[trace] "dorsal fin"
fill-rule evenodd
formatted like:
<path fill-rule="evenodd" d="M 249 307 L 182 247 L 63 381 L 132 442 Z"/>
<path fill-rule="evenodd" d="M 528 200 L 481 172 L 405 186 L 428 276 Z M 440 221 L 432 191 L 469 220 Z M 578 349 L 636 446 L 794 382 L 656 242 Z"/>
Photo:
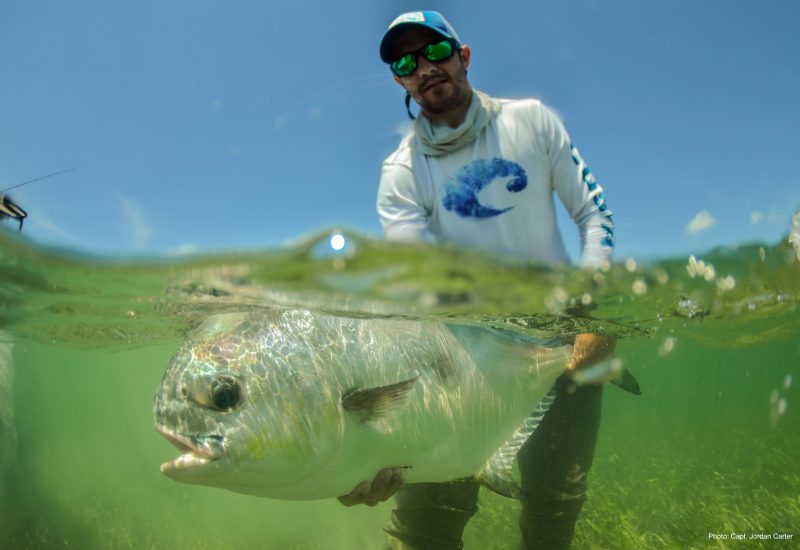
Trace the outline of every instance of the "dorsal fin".
<path fill-rule="evenodd" d="M 409 393 L 413 388 L 418 376 L 391 385 L 352 390 L 342 397 L 342 405 L 345 410 L 359 416 L 361 422 L 384 419 L 395 410 L 403 405 Z"/>
<path fill-rule="evenodd" d="M 521 485 L 517 460 L 517 455 L 522 446 L 538 427 L 555 399 L 556 391 L 555 385 L 541 400 L 533 411 L 514 432 L 509 440 L 504 443 L 487 461 L 476 477 L 481 483 L 491 490 L 504 496 L 517 499 L 521 499 Z"/>

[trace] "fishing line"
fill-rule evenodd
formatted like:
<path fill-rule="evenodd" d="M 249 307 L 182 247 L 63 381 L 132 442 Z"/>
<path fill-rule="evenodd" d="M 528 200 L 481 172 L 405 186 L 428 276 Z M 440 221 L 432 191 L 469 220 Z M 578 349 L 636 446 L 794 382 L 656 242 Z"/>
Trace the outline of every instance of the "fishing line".
<path fill-rule="evenodd" d="M 20 183 L 6 189 L 0 190 L 0 194 L 4 193 L 10 190 L 15 189 L 28 184 L 58 175 L 73 171 L 73 168 L 68 169 L 56 172 L 42 176 Z"/>

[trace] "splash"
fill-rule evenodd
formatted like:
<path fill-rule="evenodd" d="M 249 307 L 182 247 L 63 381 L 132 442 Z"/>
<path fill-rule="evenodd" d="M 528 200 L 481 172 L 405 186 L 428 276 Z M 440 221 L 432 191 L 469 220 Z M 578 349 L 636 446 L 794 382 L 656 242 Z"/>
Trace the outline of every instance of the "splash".
<path fill-rule="evenodd" d="M 711 263 L 707 263 L 702 260 L 697 260 L 695 255 L 690 256 L 686 269 L 691 278 L 700 277 L 710 282 L 714 280 L 716 276 L 716 272 L 714 267 Z"/>
<path fill-rule="evenodd" d="M 792 225 L 788 241 L 793 245 L 796 255 L 797 259 L 800 260 L 800 209 L 793 217 L 792 220 Z"/>

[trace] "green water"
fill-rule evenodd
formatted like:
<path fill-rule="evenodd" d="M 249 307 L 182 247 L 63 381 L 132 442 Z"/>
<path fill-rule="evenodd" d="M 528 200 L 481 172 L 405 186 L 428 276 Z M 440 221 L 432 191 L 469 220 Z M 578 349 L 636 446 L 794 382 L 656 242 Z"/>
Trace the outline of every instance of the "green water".
<path fill-rule="evenodd" d="M 168 362 L 188 330 L 211 312 L 292 304 L 359 316 L 444 317 L 541 335 L 591 331 L 618 336 L 617 355 L 638 380 L 644 393 L 638 398 L 610 386 L 605 391 L 602 427 L 587 501 L 577 528 L 574 548 L 789 548 L 800 545 L 800 261 L 788 242 L 712 251 L 699 256 L 715 268 L 714 280 L 689 276 L 686 257 L 643 265 L 621 263 L 600 274 L 500 263 L 497 259 L 452 248 L 389 245 L 350 234 L 344 252 L 332 252 L 324 232 L 279 250 L 166 261 L 111 262 L 39 249 L 14 236 L 0 232 L 0 369 L 0 420 L 14 418 L 16 454 L 0 463 L 5 473 L 0 489 L 0 548 L 380 548 L 383 522 L 392 506 L 345 508 L 334 501 L 304 502 L 271 501 L 210 488 L 178 484 L 159 474 L 158 464 L 174 457 L 174 448 L 153 430 L 151 401 Z M 466 548 L 513 548 L 517 535 L 517 502 L 482 491 L 479 511 L 465 534 Z M 735 541 L 732 534 L 792 534 L 792 539 Z M 0 451 L 12 449 L 7 423 L 0 431 Z M 2 350 L 14 350 L 3 363 Z M 13 365 L 13 386 L 7 381 Z"/>

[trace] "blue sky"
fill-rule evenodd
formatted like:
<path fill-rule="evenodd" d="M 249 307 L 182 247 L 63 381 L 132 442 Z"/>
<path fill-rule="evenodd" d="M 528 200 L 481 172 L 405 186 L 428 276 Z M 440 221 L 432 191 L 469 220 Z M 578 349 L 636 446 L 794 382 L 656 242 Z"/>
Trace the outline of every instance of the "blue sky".
<path fill-rule="evenodd" d="M 774 242 L 789 231 L 791 215 L 800 207 L 800 176 L 797 168 L 800 83 L 800 3 L 793 0 L 672 0 L 668 2 L 565 0 L 469 2 L 339 1 L 101 1 L 51 2 L 3 0 L 0 11 L 0 189 L 67 167 L 74 171 L 8 193 L 30 213 L 23 231 L 32 240 L 98 254 L 158 254 L 192 250 L 256 249 L 274 246 L 324 227 L 343 226 L 380 234 L 374 203 L 381 160 L 394 149 L 405 121 L 403 94 L 377 56 L 378 41 L 389 22 L 401 12 L 422 8 L 442 11 L 472 48 L 471 84 L 500 97 L 539 97 L 561 114 L 572 137 L 603 187 L 617 224 L 617 259 L 658 257 L 702 252 L 714 246 L 761 240 Z M 561 223 L 574 258 L 578 239 L 567 218 Z"/>

